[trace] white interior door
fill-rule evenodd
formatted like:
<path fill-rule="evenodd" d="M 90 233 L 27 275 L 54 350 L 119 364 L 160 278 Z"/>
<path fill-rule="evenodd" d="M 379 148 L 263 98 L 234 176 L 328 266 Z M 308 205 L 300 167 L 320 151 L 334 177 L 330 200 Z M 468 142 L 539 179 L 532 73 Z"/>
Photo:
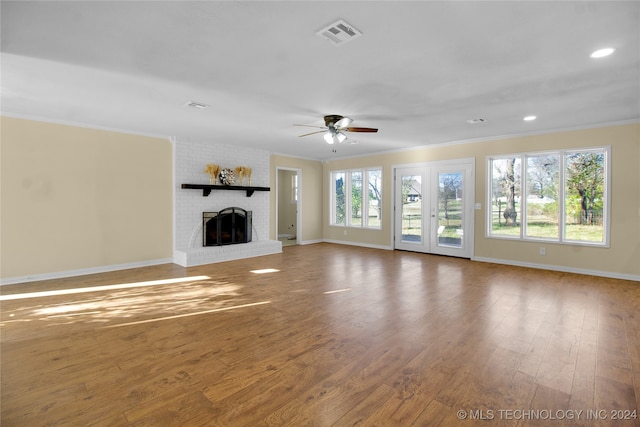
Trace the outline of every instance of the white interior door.
<path fill-rule="evenodd" d="M 473 236 L 474 164 L 472 160 L 463 162 L 436 162 L 419 166 L 399 167 L 395 169 L 395 198 L 394 247 L 397 249 L 469 258 L 473 256 Z"/>

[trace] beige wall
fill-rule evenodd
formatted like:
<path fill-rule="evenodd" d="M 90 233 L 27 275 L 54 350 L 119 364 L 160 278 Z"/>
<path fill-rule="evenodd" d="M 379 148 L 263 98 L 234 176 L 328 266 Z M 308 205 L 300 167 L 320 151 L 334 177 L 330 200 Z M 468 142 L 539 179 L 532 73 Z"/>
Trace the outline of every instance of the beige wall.
<path fill-rule="evenodd" d="M 475 201 L 482 204 L 482 210 L 475 210 L 475 257 L 505 260 L 514 263 L 559 266 L 569 270 L 589 270 L 634 275 L 640 275 L 640 128 L 639 124 L 632 124 L 581 130 L 453 145 L 446 145 L 365 157 L 329 161 L 324 164 L 323 179 L 328 183 L 330 170 L 383 166 L 383 215 L 381 232 L 348 228 L 348 235 L 344 236 L 344 228 L 329 226 L 328 209 L 323 209 L 323 238 L 329 240 L 337 240 L 361 244 L 392 247 L 392 228 L 391 207 L 393 166 L 406 164 L 473 157 L 476 165 Z M 567 148 L 580 148 L 606 145 L 612 146 L 611 207 L 611 248 L 602 248 L 544 243 L 548 254 L 543 257 L 538 254 L 541 243 L 503 240 L 486 238 L 484 234 L 484 210 L 486 199 L 486 157 L 490 155 Z M 328 206 L 329 194 L 327 184 L 323 191 L 324 206 Z"/>
<path fill-rule="evenodd" d="M 318 241 L 322 239 L 322 219 L 323 205 L 322 190 L 323 186 L 322 181 L 322 163 L 318 161 L 296 158 L 272 154 L 270 160 L 270 182 L 275 186 L 277 168 L 288 168 L 301 170 L 301 188 L 299 189 L 301 200 L 301 235 L 298 237 L 301 243 Z M 276 196 L 277 191 L 270 191 L 271 203 L 271 207 L 270 218 L 272 218 L 270 226 L 270 239 L 277 239 L 276 218 L 275 208 L 277 203 Z"/>
<path fill-rule="evenodd" d="M 328 240 L 382 247 L 392 247 L 392 166 L 415 163 L 465 158 L 476 158 L 476 200 L 484 209 L 475 212 L 475 257 L 516 263 L 555 266 L 565 269 L 609 272 L 640 276 L 640 128 L 640 123 L 583 130 L 453 145 L 447 145 L 325 162 L 275 155 L 270 156 L 270 182 L 275 186 L 276 168 L 300 169 L 302 178 L 301 196 L 302 202 L 301 243 Z M 172 257 L 172 147 L 168 140 L 4 117 L 0 121 L 1 176 L 0 271 L 2 279 L 166 259 Z M 612 146 L 611 209 L 611 248 L 600 248 L 544 243 L 548 254 L 542 258 L 538 253 L 540 243 L 489 239 L 484 236 L 484 221 L 486 157 L 491 155 L 563 148 L 579 148 L 603 145 Z M 328 226 L 329 172 L 334 169 L 383 167 L 382 230 L 365 230 L 349 228 L 345 237 L 344 228 Z M 276 208 L 276 190 L 270 193 L 270 239 L 277 239 Z"/>
<path fill-rule="evenodd" d="M 172 254 L 172 150 L 169 140 L 11 118 L 1 117 L 1 213 L 0 263 L 2 279 L 124 264 L 140 263 L 170 258 Z"/>

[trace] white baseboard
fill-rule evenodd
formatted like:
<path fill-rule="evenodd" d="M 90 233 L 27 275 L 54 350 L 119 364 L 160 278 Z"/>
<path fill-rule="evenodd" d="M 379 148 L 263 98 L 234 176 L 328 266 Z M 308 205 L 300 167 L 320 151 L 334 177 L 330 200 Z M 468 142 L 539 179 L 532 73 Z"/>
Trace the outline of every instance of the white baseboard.
<path fill-rule="evenodd" d="M 39 274 L 7 278 L 0 279 L 0 286 L 37 281 L 63 278 L 93 274 L 144 267 L 171 263 L 174 261 L 170 258 L 166 258 L 164 259 L 160 259 L 145 261 L 96 267 L 50 273 Z"/>
<path fill-rule="evenodd" d="M 89 268 L 50 273 L 39 274 L 7 278 L 0 279 L 0 286 L 37 281 L 70 277 L 129 269 L 157 265 L 173 263 L 175 261 L 171 258 L 166 258 L 146 261 Z M 530 263 L 483 257 L 473 257 L 472 261 L 509 265 L 539 269 L 581 274 L 640 282 L 640 275 L 627 274 L 596 270 L 580 269 L 570 267 Z M 305 245 L 325 242 L 339 244 L 364 247 L 387 250 L 392 250 L 393 248 L 389 246 L 364 244 L 362 243 L 325 239 L 318 239 L 316 240 L 308 240 L 300 242 L 300 245 Z"/>
<path fill-rule="evenodd" d="M 378 249 L 387 250 L 393 250 L 393 246 L 379 245 L 367 244 L 363 243 L 348 241 L 344 241 L 329 239 L 324 239 L 323 242 L 345 245 L 346 245 L 362 247 Z"/>
<path fill-rule="evenodd" d="M 299 245 L 304 245 L 315 244 L 324 242 L 325 241 L 321 239 L 318 239 L 314 240 L 307 240 L 301 241 L 300 240 Z"/>
<path fill-rule="evenodd" d="M 574 268 L 572 267 L 544 264 L 531 263 L 507 260 L 482 257 L 473 257 L 472 260 L 475 261 L 491 263 L 524 267 L 562 272 L 588 275 L 602 277 L 626 280 L 635 281 L 640 281 L 640 276 L 638 275 L 627 274 L 605 271 Z"/>

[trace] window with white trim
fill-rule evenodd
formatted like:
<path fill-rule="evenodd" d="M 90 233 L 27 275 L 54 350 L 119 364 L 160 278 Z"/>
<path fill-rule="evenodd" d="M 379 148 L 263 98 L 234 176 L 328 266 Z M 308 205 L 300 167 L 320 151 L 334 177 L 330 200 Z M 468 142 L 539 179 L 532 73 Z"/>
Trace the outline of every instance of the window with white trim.
<path fill-rule="evenodd" d="M 598 147 L 597 148 L 562 150 L 534 153 L 522 153 L 489 157 L 487 163 L 488 189 L 486 235 L 490 237 L 530 240 L 544 240 L 562 243 L 607 246 L 609 241 L 609 191 L 610 147 Z"/>
<path fill-rule="evenodd" d="M 299 189 L 298 178 L 298 174 L 296 173 L 292 175 L 291 176 L 291 203 L 294 204 L 298 202 L 298 193 Z"/>
<path fill-rule="evenodd" d="M 336 226 L 356 227 L 377 229 L 381 228 L 382 173 L 381 167 L 371 169 L 361 169 L 334 171 L 330 172 L 330 195 L 331 199 L 330 208 L 330 224 Z"/>

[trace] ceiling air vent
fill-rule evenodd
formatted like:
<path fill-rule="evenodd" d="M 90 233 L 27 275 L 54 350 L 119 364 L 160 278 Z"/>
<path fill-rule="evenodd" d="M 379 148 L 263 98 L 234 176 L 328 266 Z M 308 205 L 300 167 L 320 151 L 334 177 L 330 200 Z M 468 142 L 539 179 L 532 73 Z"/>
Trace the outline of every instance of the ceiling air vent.
<path fill-rule="evenodd" d="M 203 110 L 209 107 L 209 106 L 205 104 L 192 101 L 190 101 L 185 104 L 186 108 L 187 107 Z"/>
<path fill-rule="evenodd" d="M 349 24 L 341 19 L 336 22 L 316 32 L 317 35 L 331 42 L 336 46 L 340 46 L 348 42 L 361 36 L 362 33 Z"/>

